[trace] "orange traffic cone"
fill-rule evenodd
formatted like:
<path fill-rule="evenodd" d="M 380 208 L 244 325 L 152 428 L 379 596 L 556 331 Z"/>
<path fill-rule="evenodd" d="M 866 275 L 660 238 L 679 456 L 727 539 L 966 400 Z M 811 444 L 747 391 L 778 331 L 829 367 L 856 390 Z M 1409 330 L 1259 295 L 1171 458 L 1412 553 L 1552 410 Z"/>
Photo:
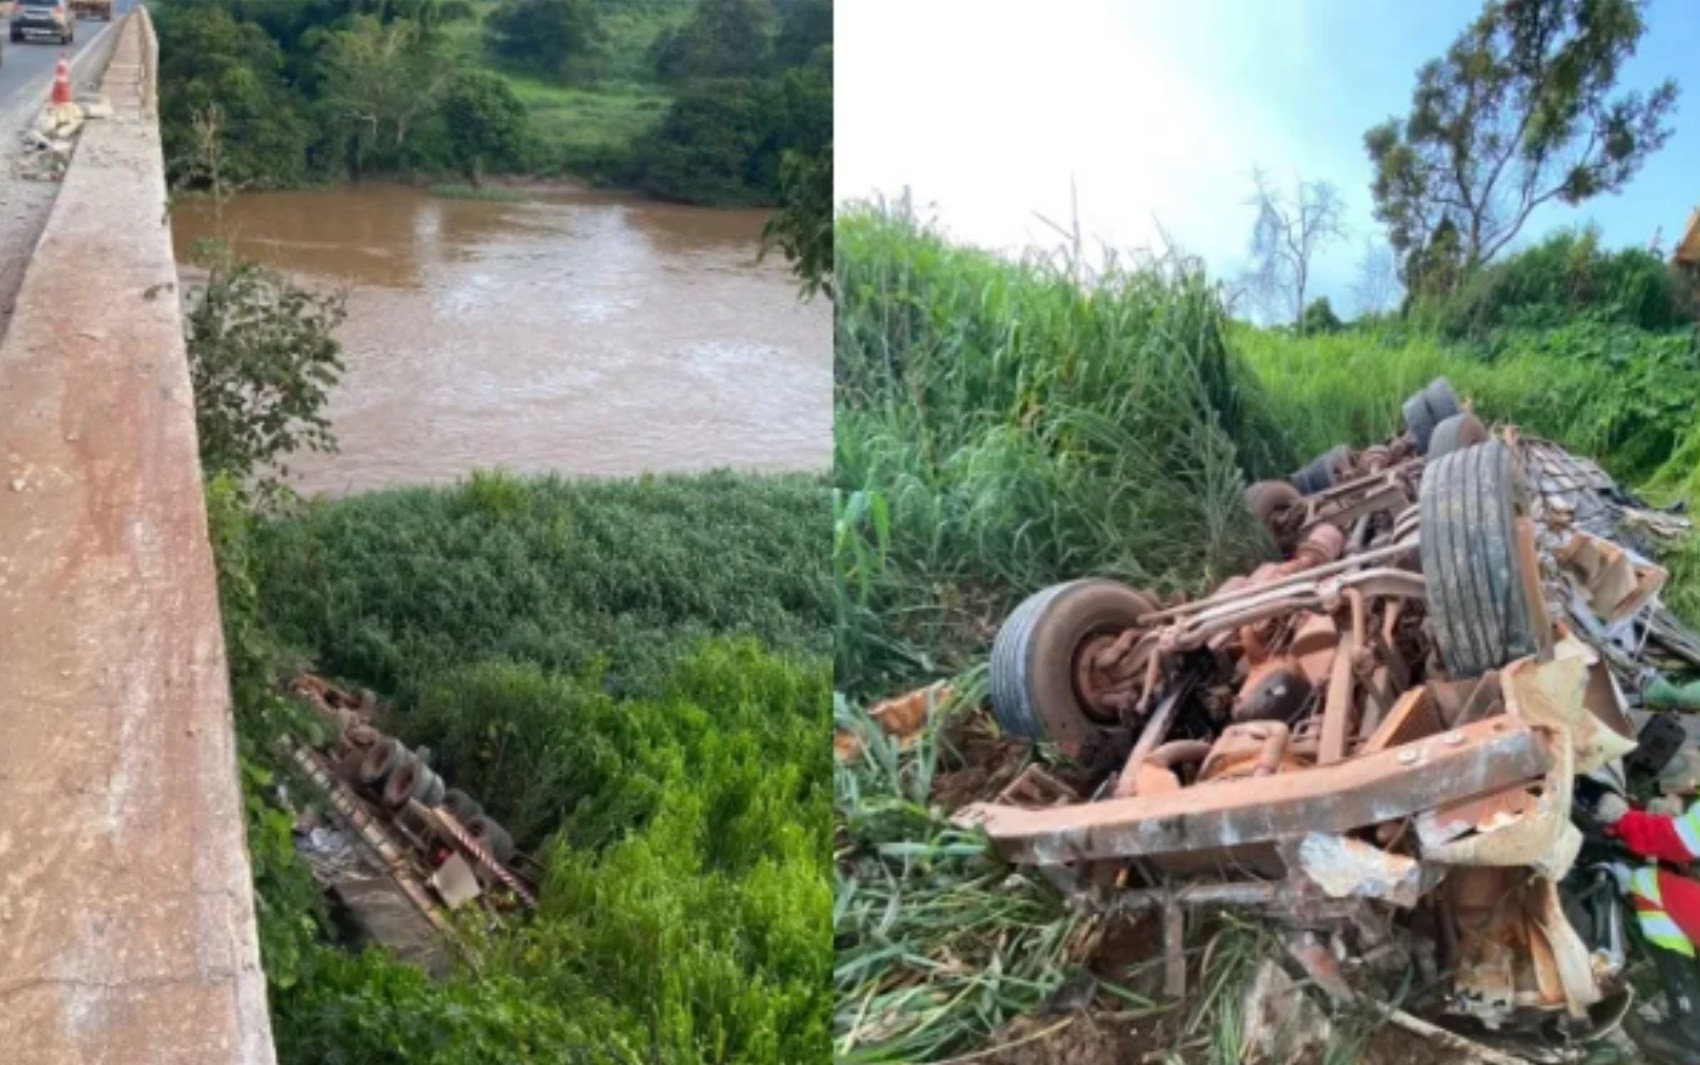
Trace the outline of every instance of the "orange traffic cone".
<path fill-rule="evenodd" d="M 69 75 L 69 67 L 66 55 L 62 52 L 57 63 L 55 77 L 52 89 L 51 103 L 56 106 L 69 104 L 73 101 Z"/>

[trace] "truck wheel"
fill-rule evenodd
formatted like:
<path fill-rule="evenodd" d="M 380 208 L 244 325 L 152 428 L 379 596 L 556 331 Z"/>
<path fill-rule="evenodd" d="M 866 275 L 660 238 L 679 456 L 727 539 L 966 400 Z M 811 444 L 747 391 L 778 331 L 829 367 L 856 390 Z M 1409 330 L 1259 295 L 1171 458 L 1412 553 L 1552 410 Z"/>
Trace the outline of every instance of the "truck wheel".
<path fill-rule="evenodd" d="M 1246 490 L 1245 497 L 1247 508 L 1258 522 L 1263 525 L 1278 545 L 1283 545 L 1290 537 L 1281 520 L 1288 509 L 1300 503 L 1302 497 L 1298 489 L 1287 481 L 1265 481 L 1253 484 Z"/>
<path fill-rule="evenodd" d="M 996 636 L 989 666 L 989 691 L 994 716 L 1005 732 L 1035 741 L 1048 740 L 1080 751 L 1097 739 L 1102 725 L 1115 723 L 1113 718 L 1089 706 L 1076 684 L 1080 653 L 1097 637 L 1112 637 L 1137 625 L 1139 617 L 1158 608 L 1150 597 L 1114 580 L 1086 579 L 1052 586 L 1029 597 L 1012 612 Z"/>
<path fill-rule="evenodd" d="M 1340 445 L 1317 457 L 1294 474 L 1289 480 L 1300 493 L 1307 496 L 1322 492 L 1337 483 L 1337 472 L 1343 469 L 1351 459 L 1351 448 L 1346 445 Z"/>
<path fill-rule="evenodd" d="M 380 787 L 404 758 L 411 757 L 400 742 L 392 737 L 386 737 L 372 744 L 360 764 L 358 771 L 359 782 L 370 787 Z"/>
<path fill-rule="evenodd" d="M 476 817 L 483 813 L 482 806 L 477 801 L 460 789 L 449 789 L 444 793 L 442 805 L 463 827 Z"/>
<path fill-rule="evenodd" d="M 485 849 L 498 863 L 505 864 L 513 857 L 514 845 L 511 835 L 501 826 L 486 815 L 480 814 L 474 818 L 465 826 L 472 839 Z"/>
<path fill-rule="evenodd" d="M 1552 637 L 1540 592 L 1538 568 L 1519 469 L 1510 448 L 1503 441 L 1491 440 L 1444 455 L 1426 468 L 1420 490 L 1420 554 L 1432 632 L 1446 669 L 1453 679 L 1471 678 L 1533 653 Z"/>
<path fill-rule="evenodd" d="M 1401 407 L 1407 429 L 1421 455 L 1428 452 L 1431 436 L 1439 423 L 1459 413 L 1461 408 L 1456 392 L 1445 377 L 1436 379 L 1409 397 Z"/>
<path fill-rule="evenodd" d="M 1473 413 L 1463 412 L 1447 418 L 1436 425 L 1430 438 L 1427 455 L 1431 460 L 1464 448 L 1486 442 L 1491 437 L 1485 425 Z"/>

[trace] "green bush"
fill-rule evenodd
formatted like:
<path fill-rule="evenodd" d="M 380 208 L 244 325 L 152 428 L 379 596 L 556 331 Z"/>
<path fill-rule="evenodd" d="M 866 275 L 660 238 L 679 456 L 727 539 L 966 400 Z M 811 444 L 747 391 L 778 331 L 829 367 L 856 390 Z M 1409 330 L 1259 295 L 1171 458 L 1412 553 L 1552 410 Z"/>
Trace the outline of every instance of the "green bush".
<path fill-rule="evenodd" d="M 314 507 L 260 529 L 262 563 L 257 570 L 262 612 L 276 632 L 334 672 L 357 677 L 410 703 L 425 681 L 451 665 L 502 657 L 574 676 L 602 666 L 604 682 L 614 694 L 651 692 L 683 648 L 710 634 L 749 634 L 771 647 L 827 654 L 831 604 L 823 550 L 831 520 L 826 486 L 804 476 L 755 477 L 723 473 L 591 482 L 485 474 L 452 489 L 407 489 L 375 493 Z"/>
<path fill-rule="evenodd" d="M 636 1060 L 635 1055 L 619 1055 L 612 1044 L 592 1040 L 585 1030 L 609 1026 L 600 1002 L 591 997 L 574 1003 L 571 1013 L 523 982 L 498 971 L 438 983 L 375 948 L 353 957 L 323 946 L 314 955 L 308 977 L 287 990 L 272 989 L 272 1025 L 280 1065 L 484 1065 L 497 1061 L 519 1065 L 567 1065 Z"/>
<path fill-rule="evenodd" d="M 442 117 L 454 166 L 476 183 L 487 166 L 501 169 L 515 167 L 525 150 L 524 134 L 526 117 L 525 106 L 501 77 L 484 71 L 468 70 L 457 73 L 442 101 Z"/>
<path fill-rule="evenodd" d="M 1299 326 L 1299 333 L 1306 335 L 1322 334 L 1338 332 L 1344 325 L 1334 311 L 1327 297 L 1319 297 L 1305 307 Z"/>
<path fill-rule="evenodd" d="M 783 106 L 779 90 L 769 82 L 740 78 L 697 82 L 681 91 L 659 124 L 634 145 L 634 164 L 640 175 L 640 188 L 651 195 L 684 202 L 723 206 L 774 203 L 779 194 L 779 155 L 772 133 L 782 120 Z"/>
<path fill-rule="evenodd" d="M 662 699 L 573 716 L 563 729 L 566 764 L 586 770 L 578 807 L 551 851 L 543 913 L 502 955 L 527 983 L 561 1003 L 596 995 L 614 1005 L 619 1030 L 653 1062 L 795 1062 L 827 1060 L 831 1005 L 829 938 L 830 756 L 826 741 L 831 677 L 824 660 L 809 665 L 776 658 L 745 642 L 708 644 L 675 672 Z"/>
<path fill-rule="evenodd" d="M 522 69 L 552 77 L 560 78 L 571 63 L 595 49 L 603 37 L 596 3 L 591 0 L 502 0 L 484 20 L 487 47 L 496 55 Z"/>
<path fill-rule="evenodd" d="M 1696 311 L 1694 289 L 1660 256 L 1634 247 L 1609 252 L 1601 248 L 1597 229 L 1554 233 L 1540 243 L 1486 267 L 1464 282 L 1454 294 L 1418 302 L 1414 316 L 1446 337 L 1482 339 L 1503 328 L 1550 328 L 1574 324 L 1583 319 L 1661 332 L 1693 323 Z"/>

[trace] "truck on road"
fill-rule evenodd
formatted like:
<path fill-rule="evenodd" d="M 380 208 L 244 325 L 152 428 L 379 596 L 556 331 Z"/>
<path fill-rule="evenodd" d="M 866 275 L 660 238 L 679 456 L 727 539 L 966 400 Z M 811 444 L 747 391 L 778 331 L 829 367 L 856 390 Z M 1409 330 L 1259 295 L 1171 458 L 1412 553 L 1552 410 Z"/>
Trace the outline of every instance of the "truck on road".
<path fill-rule="evenodd" d="M 73 14 L 81 18 L 98 18 L 110 22 L 113 18 L 115 0 L 70 0 L 70 7 Z"/>

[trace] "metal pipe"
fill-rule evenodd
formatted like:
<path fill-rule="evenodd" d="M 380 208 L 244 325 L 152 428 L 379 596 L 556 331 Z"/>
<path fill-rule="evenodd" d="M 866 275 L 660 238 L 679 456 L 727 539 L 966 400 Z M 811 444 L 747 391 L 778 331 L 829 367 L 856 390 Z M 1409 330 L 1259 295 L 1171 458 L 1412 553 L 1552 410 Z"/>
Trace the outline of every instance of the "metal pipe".
<path fill-rule="evenodd" d="M 1189 692 L 1192 686 L 1190 680 L 1183 680 L 1174 686 L 1145 724 L 1117 782 L 1116 792 L 1121 798 L 1136 794 L 1137 786 L 1135 779 L 1137 768 L 1165 738 L 1182 698 Z"/>
<path fill-rule="evenodd" d="M 1295 584 L 1348 571 L 1354 568 L 1406 554 L 1417 549 L 1419 541 L 1414 537 L 1409 540 L 1368 551 L 1265 584 L 1243 588 L 1206 599 L 1141 615 L 1137 621 L 1142 627 L 1188 615 L 1209 607 L 1214 607 Z"/>
<path fill-rule="evenodd" d="M 1354 671 L 1351 664 L 1356 648 L 1353 638 L 1349 635 L 1343 637 L 1336 647 L 1326 699 L 1318 757 L 1318 766 L 1336 764 L 1344 758 L 1353 691 Z"/>
<path fill-rule="evenodd" d="M 1278 772 L 1285 754 L 1291 733 L 1286 723 L 1278 721 L 1260 722 L 1258 727 L 1270 730 L 1265 740 L 1253 772 L 1253 776 L 1267 776 Z"/>

